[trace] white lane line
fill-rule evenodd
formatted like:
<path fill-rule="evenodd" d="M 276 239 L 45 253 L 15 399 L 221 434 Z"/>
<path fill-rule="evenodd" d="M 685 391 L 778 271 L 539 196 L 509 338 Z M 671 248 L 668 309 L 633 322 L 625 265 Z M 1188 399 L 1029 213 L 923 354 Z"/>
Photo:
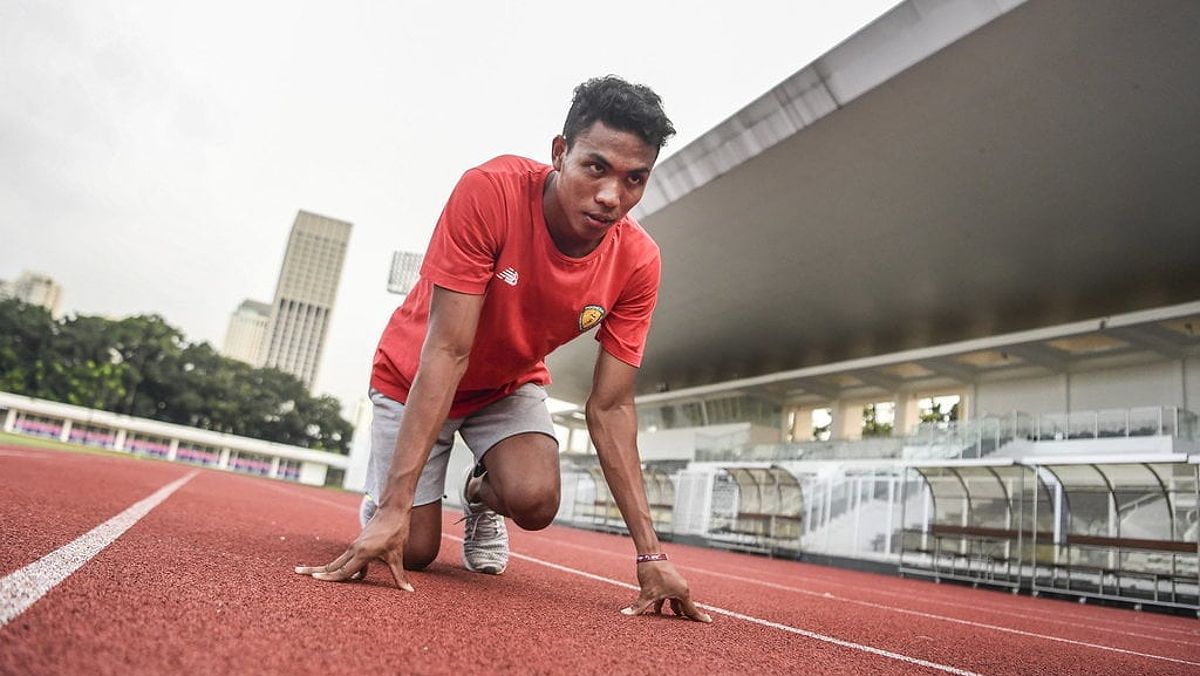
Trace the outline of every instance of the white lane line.
<path fill-rule="evenodd" d="M 193 472 L 168 484 L 71 542 L 28 565 L 0 579 L 0 628 L 18 616 L 85 564 L 197 474 Z"/>
<path fill-rule="evenodd" d="M 843 640 L 713 606 L 705 604 L 695 604 L 701 608 L 710 612 L 799 635 L 816 640 L 900 661 L 909 664 L 922 666 L 935 670 L 962 676 L 982 676 L 977 673 L 923 660 L 865 645 Z M 521 559 L 550 568 L 639 592 L 638 586 L 586 572 L 510 551 L 510 557 Z M 277 488 L 277 490 L 325 504 L 357 512 L 356 508 L 314 496 L 296 493 Z M 442 532 L 442 537 L 461 543 L 462 538 Z"/>
<path fill-rule="evenodd" d="M 1078 614 L 1079 603 L 1062 602 L 1060 607 L 1052 610 L 1030 607 L 1027 603 L 1020 613 L 988 603 L 963 604 L 927 597 L 922 598 L 923 602 L 978 611 L 985 611 L 1031 619 L 1033 614 L 1043 621 L 1071 626 L 1187 645 L 1195 645 L 1195 640 L 1181 640 L 1131 632 L 1098 625 L 1113 625 L 1121 627 L 1133 626 L 1146 631 L 1157 631 L 1200 637 L 1200 630 L 1179 629 L 1151 621 L 1149 617 L 1158 617 L 1164 620 L 1175 619 L 1168 616 L 1148 616 L 1144 613 L 1134 613 L 1128 618 L 1118 620 Z M 861 591 L 861 586 L 832 579 L 818 574 L 806 573 L 805 579 L 843 588 Z M 911 595 L 872 588 L 871 593 L 911 600 Z M 764 574 L 780 577 L 787 577 L 782 572 L 769 571 Z M 1074 622 L 1058 619 L 1065 616 L 1074 617 L 1082 622 Z M 1095 606 L 1099 609 L 1123 612 L 1116 609 Z M 921 578 L 904 578 L 919 582 Z M 564 526 L 576 530 L 587 530 L 569 526 Z M 1022 597 L 1032 602 L 1037 602 L 1029 597 Z M 950 589 L 955 585 L 944 585 Z M 585 547 L 571 544 L 576 547 Z"/>
<path fill-rule="evenodd" d="M 1105 645 L 1032 632 L 1006 627 L 892 606 L 838 596 L 827 592 L 817 592 L 764 581 L 758 581 L 740 576 L 724 573 L 718 573 L 692 567 L 680 567 L 720 577 L 744 582 L 760 584 L 768 587 L 821 598 L 872 608 L 986 629 L 1028 637 L 1064 643 L 1142 657 L 1195 666 L 1200 666 L 1200 662 L 1196 662 Z"/>
<path fill-rule="evenodd" d="M 692 570 L 701 573 L 794 592 L 856 602 L 856 600 L 833 596 L 825 592 L 818 592 L 758 579 L 748 578 L 729 573 L 691 566 L 678 565 L 680 569 Z M 1037 621 L 1050 622 L 1095 631 L 1114 633 L 1132 637 L 1191 646 L 1196 645 L 1195 641 L 1187 641 L 1087 624 L 1039 617 Z M 1027 614 L 997 609 L 993 606 L 984 604 L 972 605 L 922 597 L 921 602 L 967 609 L 971 611 L 996 613 L 1030 619 Z M 620 558 L 627 558 L 627 555 L 609 551 L 601 548 L 555 540 L 551 538 L 524 533 L 525 537 L 557 546 L 563 546 Z M 820 576 L 806 576 L 807 579 L 823 584 L 863 591 L 862 587 L 836 581 Z M 871 593 L 913 600 L 912 596 L 876 589 L 869 589 Z M 887 606 L 898 611 L 903 609 Z"/>
<path fill-rule="evenodd" d="M 36 453 L 16 451 L 5 449 L 0 449 L 0 456 L 8 457 L 31 458 L 39 458 L 58 457 L 51 454 L 45 453 Z"/>
<path fill-rule="evenodd" d="M 697 603 L 698 607 L 710 612 L 723 615 L 755 624 L 799 635 L 819 641 L 907 663 L 962 676 L 979 676 L 977 673 L 896 653 L 871 646 L 852 642 L 751 616 L 707 604 Z M 510 556 L 556 570 L 627 589 L 637 592 L 641 589 L 635 585 L 547 561 L 534 557 L 510 551 Z M 461 543 L 462 538 L 443 533 L 442 537 Z"/>
<path fill-rule="evenodd" d="M 1035 638 L 1160 660 L 1189 665 L 1200 666 L 1200 662 L 1196 662 L 1105 645 L 1032 632 L 1006 627 L 957 618 L 839 596 L 828 592 L 819 592 L 692 566 L 678 565 L 680 569 L 693 571 L 709 575 L 824 599 L 943 621 Z M 556 546 L 567 545 L 582 549 L 618 556 L 619 554 L 601 549 L 561 542 L 554 542 Z M 548 538 L 526 535 L 532 539 L 546 541 Z"/>

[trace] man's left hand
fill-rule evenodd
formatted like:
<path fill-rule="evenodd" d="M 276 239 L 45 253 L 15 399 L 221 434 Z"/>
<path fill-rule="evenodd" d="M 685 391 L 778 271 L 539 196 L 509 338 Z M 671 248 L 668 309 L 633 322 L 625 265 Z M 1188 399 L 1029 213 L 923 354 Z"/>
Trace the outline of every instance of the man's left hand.
<path fill-rule="evenodd" d="M 686 581 L 669 561 L 651 561 L 637 564 L 638 579 L 641 590 L 638 598 L 630 605 L 620 611 L 626 615 L 639 615 L 651 610 L 657 614 L 662 614 L 663 607 L 668 600 L 675 614 L 696 621 L 708 623 L 712 622 L 711 617 L 697 608 L 691 599 L 689 589 Z"/>

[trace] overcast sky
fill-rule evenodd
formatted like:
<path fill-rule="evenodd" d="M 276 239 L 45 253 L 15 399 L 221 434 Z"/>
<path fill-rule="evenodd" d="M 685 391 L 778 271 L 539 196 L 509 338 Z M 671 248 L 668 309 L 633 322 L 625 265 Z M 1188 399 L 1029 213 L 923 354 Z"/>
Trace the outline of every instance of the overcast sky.
<path fill-rule="evenodd" d="M 348 414 L 366 389 L 375 342 L 399 298 L 384 290 L 391 254 L 395 249 L 423 250 L 450 189 L 464 169 L 506 152 L 548 161 L 551 138 L 561 127 L 574 85 L 591 76 L 614 73 L 657 89 L 679 132 L 662 157 L 682 147 L 895 5 L 895 0 L 746 2 L 348 2 L 0 1 L 0 279 L 14 279 L 23 269 L 47 273 L 64 286 L 65 312 L 114 316 L 157 312 L 193 340 L 220 346 L 231 313 L 245 297 L 271 302 L 290 227 L 299 208 L 353 222 L 354 226 L 317 389 L 341 398 Z"/>

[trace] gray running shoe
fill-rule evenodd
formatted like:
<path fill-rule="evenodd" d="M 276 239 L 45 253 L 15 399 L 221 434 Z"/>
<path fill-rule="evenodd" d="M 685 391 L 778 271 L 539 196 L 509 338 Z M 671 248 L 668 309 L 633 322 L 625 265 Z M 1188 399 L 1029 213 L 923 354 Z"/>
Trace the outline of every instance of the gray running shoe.
<path fill-rule="evenodd" d="M 474 477 L 474 467 L 469 467 L 464 478 L 460 495 L 464 516 L 463 560 L 466 568 L 473 572 L 497 575 L 502 573 L 506 568 L 509 556 L 509 545 L 504 518 L 486 506 L 482 501 L 470 502 L 467 498 L 467 491 Z"/>

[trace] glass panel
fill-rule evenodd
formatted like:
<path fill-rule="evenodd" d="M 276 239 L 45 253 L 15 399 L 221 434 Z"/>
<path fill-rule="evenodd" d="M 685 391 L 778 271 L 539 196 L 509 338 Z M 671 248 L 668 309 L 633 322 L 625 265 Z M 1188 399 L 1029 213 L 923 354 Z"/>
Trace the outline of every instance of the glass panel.
<path fill-rule="evenodd" d="M 1160 433 L 1167 436 L 1176 436 L 1178 431 L 1177 422 L 1177 417 L 1179 409 L 1176 407 L 1164 407 L 1161 411 L 1161 416 L 1162 425 Z"/>
<path fill-rule="evenodd" d="M 970 526 L 1004 529 L 1009 528 L 1009 499 L 1004 486 L 990 469 L 965 467 L 958 470 L 968 488 L 971 507 Z"/>
<path fill-rule="evenodd" d="M 1069 415 L 1069 438 L 1074 439 L 1094 438 L 1096 435 L 1096 431 L 1098 415 L 1096 412 L 1074 412 Z"/>
<path fill-rule="evenodd" d="M 1067 512 L 1067 533 L 1081 535 L 1116 536 L 1117 520 L 1111 502 L 1112 497 L 1102 475 L 1091 465 L 1057 465 L 1050 468 L 1062 483 L 1065 494 L 1065 508 Z"/>
<path fill-rule="evenodd" d="M 1098 436 L 1104 438 L 1126 436 L 1126 432 L 1128 423 L 1128 410 L 1106 410 L 1098 412 L 1097 417 Z"/>
<path fill-rule="evenodd" d="M 1138 408 L 1130 409 L 1129 436 L 1151 436 L 1159 434 L 1159 419 L 1162 412 L 1160 408 L 1155 407 L 1151 408 Z"/>
<path fill-rule="evenodd" d="M 933 495 L 934 505 L 933 523 L 952 525 L 963 525 L 963 516 L 967 508 L 967 495 L 957 475 L 947 468 L 927 468 L 920 471 L 924 474 Z"/>
<path fill-rule="evenodd" d="M 1182 439 L 1190 441 L 1196 440 L 1198 422 L 1198 418 L 1196 413 L 1186 410 L 1180 410 L 1179 416 L 1177 436 Z"/>
<path fill-rule="evenodd" d="M 1069 491 L 1075 489 L 1092 489 L 1108 491 L 1104 478 L 1092 465 L 1055 465 L 1048 467 Z"/>
<path fill-rule="evenodd" d="M 1068 423 L 1066 414 L 1046 414 L 1039 417 L 1038 434 L 1040 440 L 1059 440 L 1066 439 L 1068 434 Z"/>

